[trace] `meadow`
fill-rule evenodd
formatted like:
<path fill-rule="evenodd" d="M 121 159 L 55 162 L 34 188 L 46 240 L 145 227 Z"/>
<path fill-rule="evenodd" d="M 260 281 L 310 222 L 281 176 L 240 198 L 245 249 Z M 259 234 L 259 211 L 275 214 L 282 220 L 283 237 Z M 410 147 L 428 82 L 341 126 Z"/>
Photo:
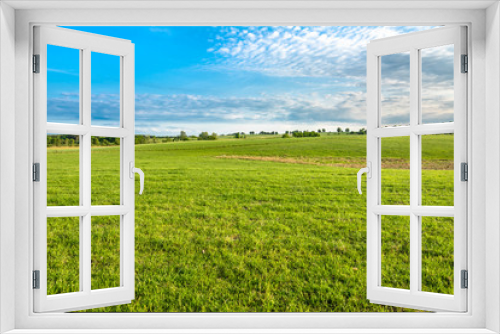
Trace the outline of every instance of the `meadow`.
<path fill-rule="evenodd" d="M 86 312 L 395 312 L 412 310 L 371 304 L 366 298 L 366 196 L 357 194 L 355 173 L 366 164 L 366 136 L 324 134 L 316 138 L 281 138 L 277 136 L 250 136 L 244 139 L 223 138 L 211 141 L 191 141 L 136 145 L 136 163 L 147 175 L 143 196 L 136 195 L 136 213 L 135 224 L 136 298 L 130 304 L 91 310 Z M 422 290 L 453 294 L 453 219 L 429 217 L 422 220 Z M 50 294 L 78 291 L 78 218 L 50 218 L 48 222 L 48 286 Z M 423 205 L 453 205 L 453 135 L 434 135 L 422 137 L 422 179 Z M 382 220 L 382 285 L 390 287 L 409 288 L 409 217 L 385 216 Z M 119 217 L 92 217 L 92 289 L 119 285 Z M 382 141 L 382 204 L 409 204 L 409 138 L 387 138 Z M 48 205 L 78 205 L 78 148 L 50 147 L 48 151 Z M 109 146 L 92 148 L 92 205 L 119 204 L 119 147 Z"/>

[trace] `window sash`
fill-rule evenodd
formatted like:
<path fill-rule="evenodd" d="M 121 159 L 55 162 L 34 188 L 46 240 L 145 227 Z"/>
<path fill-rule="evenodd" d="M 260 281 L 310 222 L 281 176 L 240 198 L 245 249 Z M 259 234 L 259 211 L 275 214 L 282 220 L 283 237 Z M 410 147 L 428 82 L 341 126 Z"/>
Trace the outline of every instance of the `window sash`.
<path fill-rule="evenodd" d="M 367 297 L 373 303 L 434 311 L 433 310 L 466 312 L 467 308 L 467 289 L 461 289 L 461 278 L 460 271 L 467 268 L 467 182 L 461 182 L 460 178 L 461 162 L 467 162 L 467 124 L 466 119 L 467 97 L 467 76 L 459 72 L 461 55 L 467 53 L 465 40 L 466 34 L 466 27 L 454 26 L 407 34 L 373 41 L 369 44 L 367 54 L 367 103 L 368 107 L 367 146 L 367 160 L 372 166 L 372 177 L 367 180 Z M 421 70 L 419 49 L 454 44 L 454 123 L 420 124 L 420 84 Z M 421 259 L 421 238 L 420 221 L 422 216 L 454 217 L 454 295 L 447 295 L 420 291 L 422 274 Z M 455 203 L 454 207 L 423 206 L 419 204 L 421 170 L 421 135 L 438 134 L 454 133 L 454 199 Z M 390 127 L 382 127 L 380 94 L 381 90 L 381 56 L 410 51 L 410 126 Z M 381 220 L 382 214 L 410 216 L 410 290 L 382 287 Z M 410 205 L 381 205 L 381 138 L 407 136 L 410 140 Z"/>
<path fill-rule="evenodd" d="M 134 47 L 130 41 L 123 40 L 61 28 L 42 27 L 34 27 L 34 54 L 40 54 L 40 72 L 34 75 L 34 161 L 40 163 L 40 182 L 34 183 L 34 270 L 40 270 L 40 288 L 33 290 L 35 312 L 61 312 L 128 303 L 135 296 L 134 285 L 134 180 L 129 177 L 129 163 L 134 161 L 135 132 L 134 127 Z M 80 123 L 73 125 L 69 124 L 47 123 L 47 48 L 48 44 L 80 50 Z M 79 217 L 80 222 L 79 233 L 79 292 L 47 295 L 47 217 Z M 47 207 L 47 137 L 48 133 L 75 135 L 80 136 L 80 157 L 79 161 L 80 177 L 80 206 Z M 91 52 L 98 52 L 120 56 L 120 87 L 121 103 L 119 128 L 91 126 Z M 105 215 L 120 215 L 120 287 L 95 290 L 91 289 L 91 217 Z M 91 136 L 120 137 L 120 191 L 121 205 L 91 206 Z"/>

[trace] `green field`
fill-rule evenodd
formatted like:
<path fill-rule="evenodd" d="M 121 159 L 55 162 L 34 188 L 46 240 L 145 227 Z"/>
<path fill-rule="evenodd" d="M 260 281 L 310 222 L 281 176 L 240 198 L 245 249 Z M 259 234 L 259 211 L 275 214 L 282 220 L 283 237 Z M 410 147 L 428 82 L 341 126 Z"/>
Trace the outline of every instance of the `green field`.
<path fill-rule="evenodd" d="M 145 194 L 136 198 L 136 297 L 131 304 L 92 310 L 90 312 L 376 312 L 409 311 L 404 309 L 370 304 L 366 297 L 366 196 L 357 194 L 355 173 L 365 165 L 366 139 L 365 135 L 324 135 L 318 138 L 280 138 L 276 136 L 251 136 L 244 139 L 227 139 L 136 145 L 136 165 L 146 173 Z M 424 218 L 422 222 L 422 245 L 423 291 L 453 293 L 453 220 L 449 218 Z M 51 218 L 48 222 L 48 286 L 50 294 L 78 291 L 78 218 Z M 424 205 L 453 205 L 453 135 L 433 135 L 422 138 L 423 151 L 422 200 Z M 119 285 L 119 217 L 93 217 L 92 222 L 92 289 Z M 383 286 L 409 288 L 409 217 L 384 216 L 382 221 Z M 409 204 L 409 138 L 388 138 L 382 140 L 382 204 Z M 48 153 L 48 205 L 78 205 L 78 148 L 49 148 Z M 119 147 L 93 147 L 92 154 L 92 205 L 116 204 L 119 199 Z"/>

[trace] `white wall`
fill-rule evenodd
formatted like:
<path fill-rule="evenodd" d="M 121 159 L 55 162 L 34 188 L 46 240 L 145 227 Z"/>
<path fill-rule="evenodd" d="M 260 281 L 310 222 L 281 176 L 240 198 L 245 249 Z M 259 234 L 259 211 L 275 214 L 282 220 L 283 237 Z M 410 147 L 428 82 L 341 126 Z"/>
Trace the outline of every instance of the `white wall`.
<path fill-rule="evenodd" d="M 14 102 L 15 88 L 13 83 L 15 64 L 15 11 L 8 5 L 0 2 L 0 124 L 0 254 L 14 254 L 15 249 L 13 236 L 15 219 L 14 191 L 15 187 L 14 176 L 15 159 L 14 142 L 15 115 Z M 0 333 L 13 329 L 15 324 L 14 307 L 15 297 L 14 260 L 12 256 L 5 257 L 0 256 Z"/>
<path fill-rule="evenodd" d="M 500 60 L 500 7 L 498 2 L 487 9 L 486 18 L 486 57 L 485 62 L 486 70 L 486 134 L 487 138 L 486 145 L 486 173 L 488 182 L 486 184 L 486 257 L 494 259 L 486 268 L 486 327 L 496 332 L 500 332 L 499 316 L 500 312 L 500 287 L 498 283 L 500 275 L 500 247 L 498 240 L 500 233 L 500 174 L 499 170 L 500 162 Z"/>

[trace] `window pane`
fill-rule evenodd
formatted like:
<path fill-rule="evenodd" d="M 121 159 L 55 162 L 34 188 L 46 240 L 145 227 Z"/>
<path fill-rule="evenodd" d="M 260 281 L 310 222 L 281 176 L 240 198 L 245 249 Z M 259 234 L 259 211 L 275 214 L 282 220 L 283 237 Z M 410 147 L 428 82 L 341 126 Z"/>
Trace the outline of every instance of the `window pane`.
<path fill-rule="evenodd" d="M 79 292 L 79 241 L 80 217 L 65 217 L 61 218 L 57 218 L 47 218 L 47 294 L 49 295 L 73 292 Z"/>
<path fill-rule="evenodd" d="M 92 181 L 91 188 L 92 194 L 91 205 L 120 205 L 120 160 L 121 156 L 120 151 L 120 139 L 108 137 L 91 137 L 92 145 L 92 160 L 91 177 Z"/>
<path fill-rule="evenodd" d="M 422 186 L 422 205 L 445 206 L 454 206 L 454 134 L 440 134 L 438 135 L 427 135 L 421 136 L 422 154 Z"/>
<path fill-rule="evenodd" d="M 49 134 L 47 137 L 47 206 L 76 206 L 80 205 L 79 192 L 79 169 L 80 152 L 79 148 L 80 136 L 68 135 L 53 135 Z"/>
<path fill-rule="evenodd" d="M 437 47 L 420 50 L 421 58 L 422 74 L 421 85 L 421 103 L 422 123 L 430 123 L 453 122 L 454 118 L 454 46 L 451 45 Z"/>
<path fill-rule="evenodd" d="M 410 56 L 409 52 L 395 54 L 382 56 L 381 57 L 381 126 L 386 126 L 409 125 L 410 123 Z"/>
<path fill-rule="evenodd" d="M 381 205 L 410 205 L 410 199 L 410 144 L 409 137 L 392 137 L 388 138 L 381 138 Z"/>
<path fill-rule="evenodd" d="M 454 219 L 447 217 L 421 217 L 422 241 L 422 291 L 438 293 L 453 294 L 454 280 Z"/>
<path fill-rule="evenodd" d="M 406 216 L 382 216 L 381 221 L 381 237 L 382 253 L 381 260 L 382 286 L 387 287 L 406 289 L 410 289 L 410 217 Z"/>
<path fill-rule="evenodd" d="M 92 52 L 91 59 L 92 64 L 91 73 L 91 89 L 92 93 L 91 112 L 91 124 L 94 126 L 103 126 L 120 127 L 120 57 L 118 56 Z"/>
<path fill-rule="evenodd" d="M 91 269 L 91 286 L 92 290 L 116 287 L 120 287 L 120 216 L 93 216 L 91 222 L 92 226 L 91 231 L 92 264 Z"/>
<path fill-rule="evenodd" d="M 51 45 L 47 45 L 47 122 L 74 124 L 79 124 L 80 120 L 79 95 L 80 79 L 80 50 Z"/>

